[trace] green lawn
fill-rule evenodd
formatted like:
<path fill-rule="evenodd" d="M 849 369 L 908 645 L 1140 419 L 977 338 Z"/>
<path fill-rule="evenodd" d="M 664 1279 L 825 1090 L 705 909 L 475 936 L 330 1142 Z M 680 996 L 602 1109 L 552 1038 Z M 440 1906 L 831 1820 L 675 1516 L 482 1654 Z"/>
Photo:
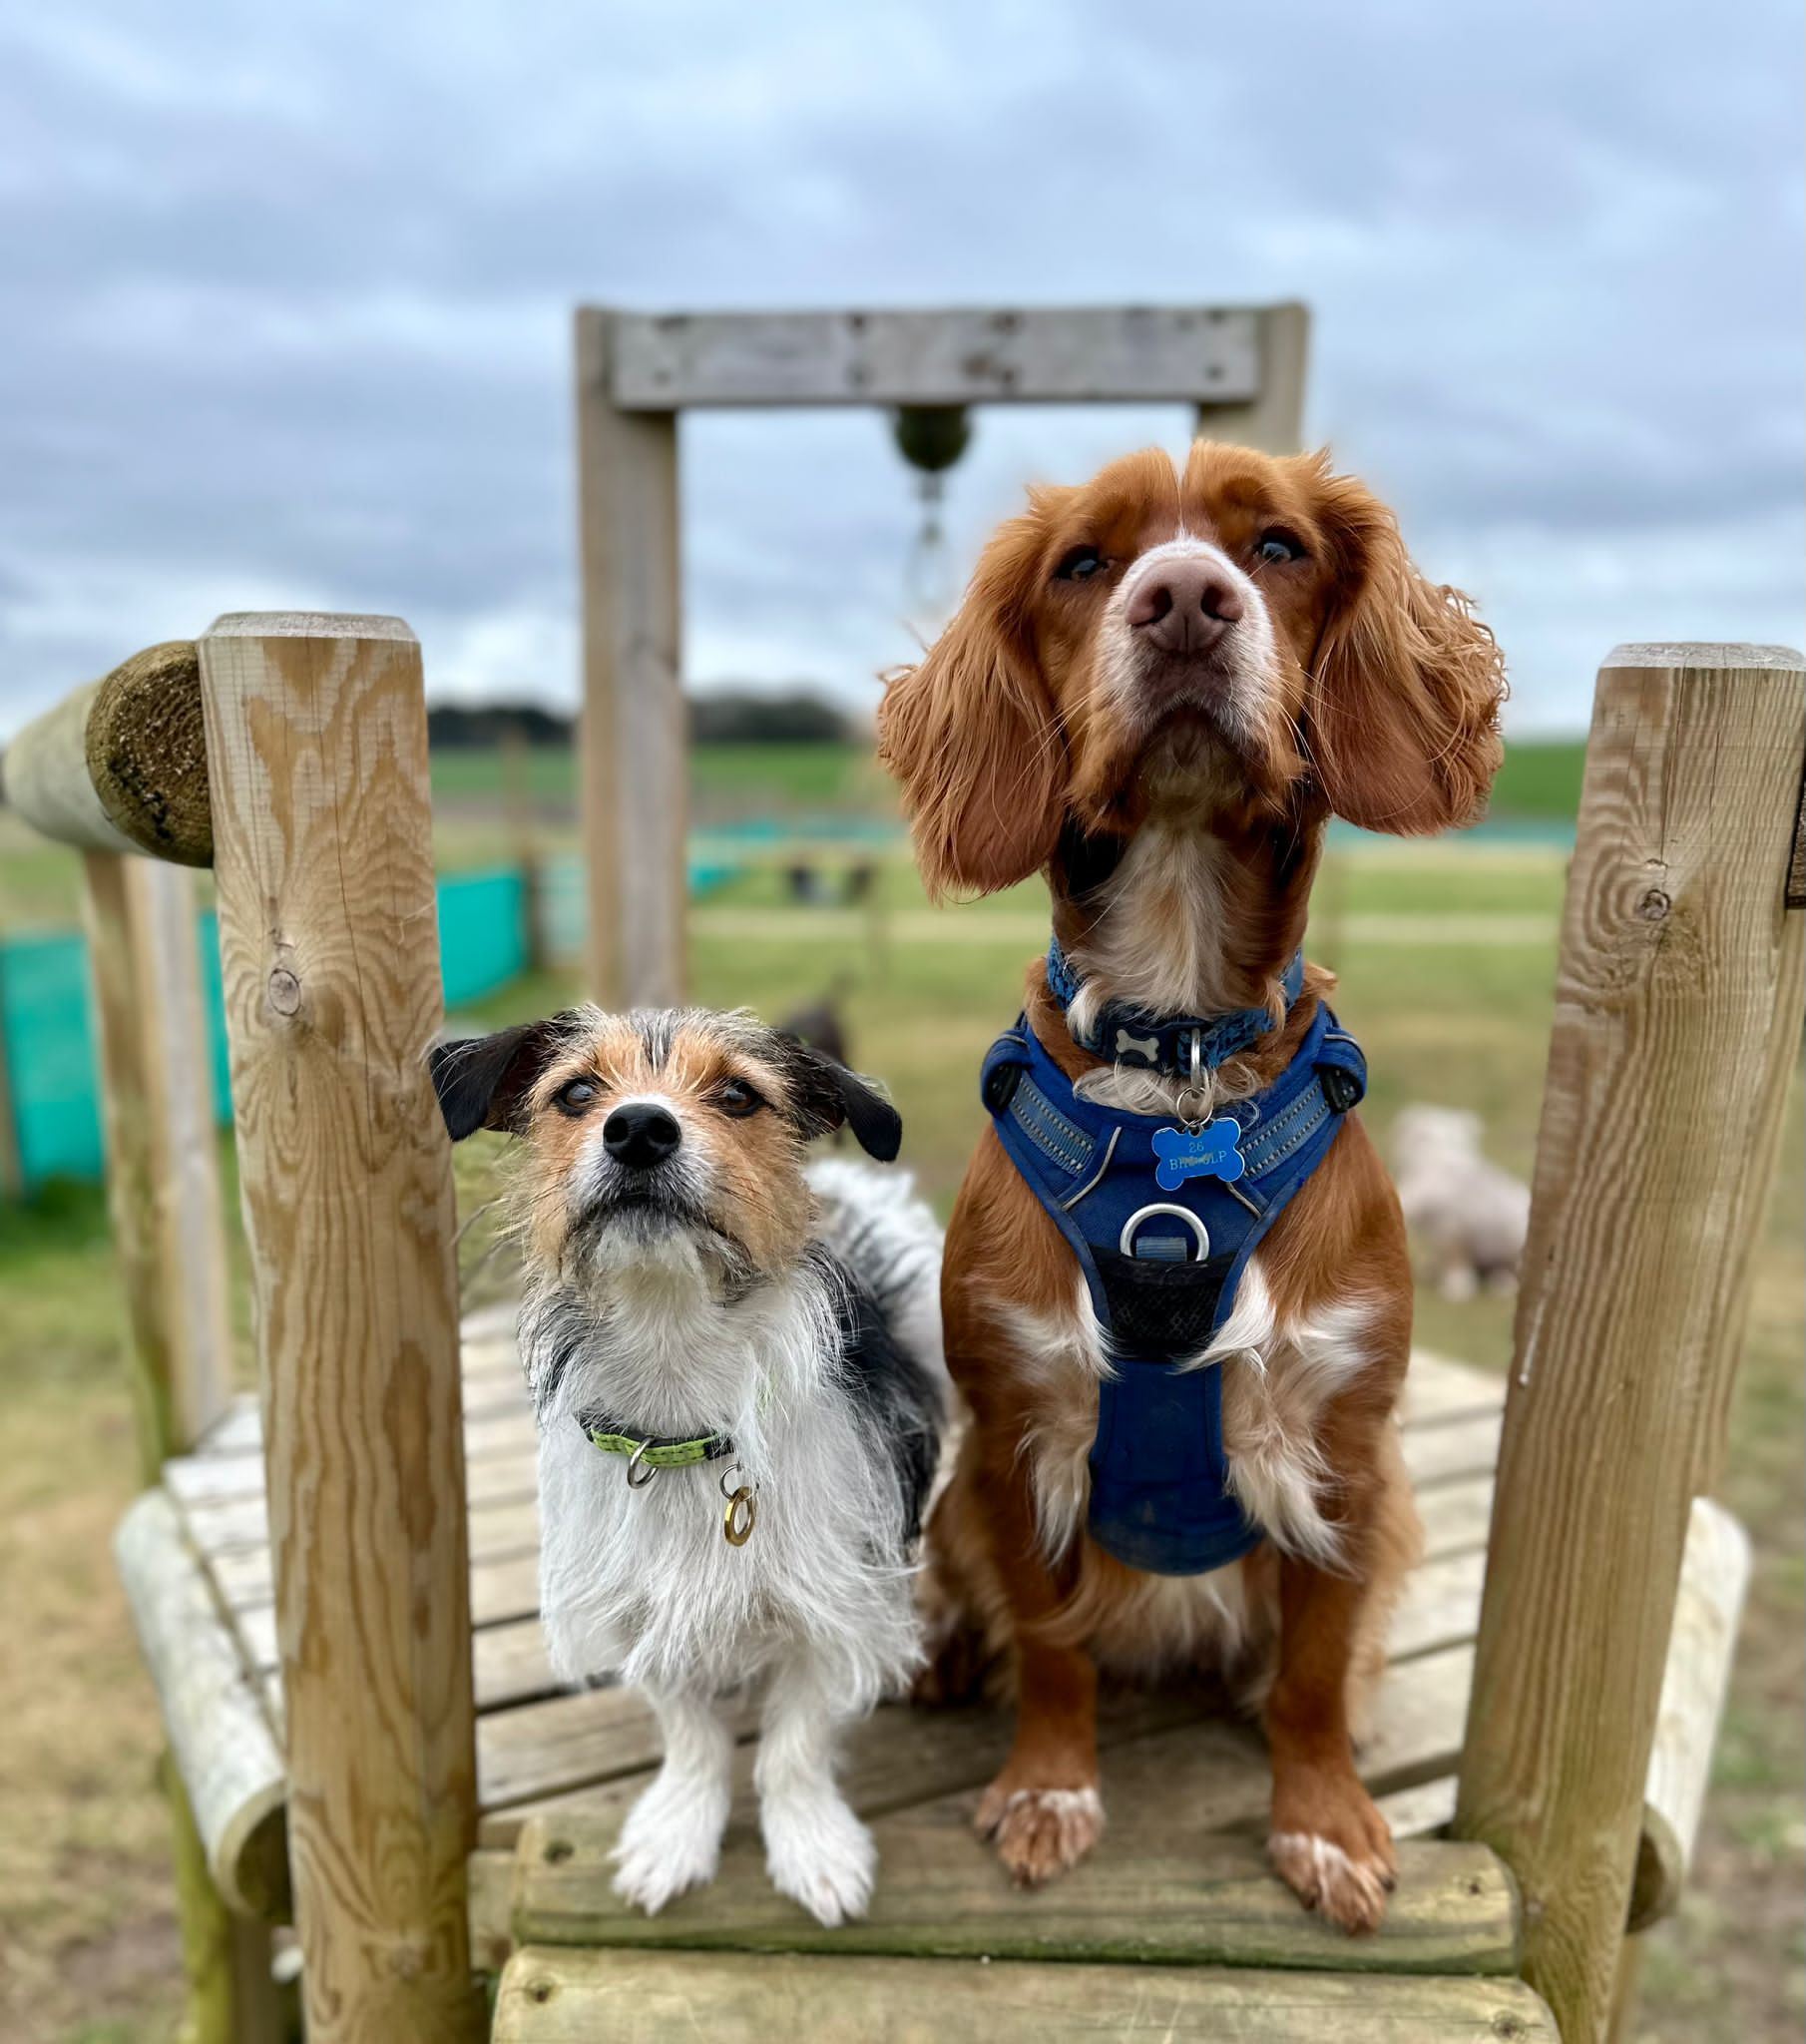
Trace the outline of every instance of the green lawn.
<path fill-rule="evenodd" d="M 691 809 L 700 820 L 733 820 L 746 816 L 814 810 L 894 809 L 889 787 L 872 763 L 870 746 L 827 744 L 697 745 L 689 750 Z M 523 791 L 537 801 L 571 808 L 577 801 L 576 756 L 571 750 L 546 748 L 526 752 L 515 766 L 496 749 L 465 748 L 436 751 L 431 764 L 435 803 L 500 804 L 516 771 Z"/>
<path fill-rule="evenodd" d="M 701 821 L 804 811 L 895 810 L 894 794 L 875 767 L 867 745 L 800 744 L 739 746 L 703 745 L 690 749 L 691 807 Z M 534 799 L 559 806 L 576 802 L 575 755 L 567 750 L 539 749 L 526 754 L 521 768 L 512 769 L 498 750 L 474 748 L 438 751 L 433 758 L 434 800 L 464 804 L 500 804 L 511 769 L 522 773 L 524 790 Z M 1495 788 L 1491 813 L 1499 819 L 1570 822 L 1578 810 L 1584 746 L 1580 738 L 1512 742 Z"/>
<path fill-rule="evenodd" d="M 1524 740 L 1507 743 L 1504 765 L 1495 782 L 1489 812 L 1495 820 L 1572 822 L 1579 810 L 1585 752 L 1584 738 Z"/>

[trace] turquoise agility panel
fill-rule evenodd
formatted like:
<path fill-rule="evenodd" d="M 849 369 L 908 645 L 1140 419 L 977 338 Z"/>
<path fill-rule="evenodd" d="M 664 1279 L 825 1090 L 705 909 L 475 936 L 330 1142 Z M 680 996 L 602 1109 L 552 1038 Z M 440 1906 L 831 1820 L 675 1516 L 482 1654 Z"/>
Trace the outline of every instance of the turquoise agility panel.
<path fill-rule="evenodd" d="M 27 1192 L 58 1176 L 93 1182 L 103 1176 L 104 1158 L 98 1055 L 86 943 L 79 934 L 55 933 L 0 942 L 0 1042 L 11 1087 L 23 1179 Z M 437 892 L 446 1007 L 474 1001 L 521 975 L 527 964 L 524 881 L 517 869 L 500 870 L 440 880 Z M 224 1011 L 217 916 L 211 910 L 199 918 L 202 989 L 216 1117 L 222 1127 L 230 1122 L 229 1063 Z"/>
<path fill-rule="evenodd" d="M 91 1181 L 101 1176 L 104 1160 L 86 942 L 80 935 L 60 934 L 14 938 L 0 948 L 0 1041 L 4 1042 L 23 1180 L 28 1190 L 58 1175 Z"/>
<path fill-rule="evenodd" d="M 439 928 L 445 1004 L 448 1010 L 480 998 L 523 974 L 528 963 L 525 921 L 526 898 L 523 874 L 511 867 L 441 882 L 438 891 Z"/>

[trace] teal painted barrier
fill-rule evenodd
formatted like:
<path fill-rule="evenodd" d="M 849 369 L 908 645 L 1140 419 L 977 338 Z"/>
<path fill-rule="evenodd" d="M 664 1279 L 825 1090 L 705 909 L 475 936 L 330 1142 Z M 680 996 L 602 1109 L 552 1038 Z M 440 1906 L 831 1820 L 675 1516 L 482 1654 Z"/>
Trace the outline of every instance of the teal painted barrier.
<path fill-rule="evenodd" d="M 22 1177 L 28 1192 L 57 1177 L 98 1181 L 104 1162 L 97 1042 L 86 941 L 79 933 L 17 937 L 0 944 L 0 1045 L 9 1079 Z M 526 970 L 525 887 L 519 870 L 505 869 L 440 880 L 436 889 L 446 1008 L 480 999 Z M 211 911 L 199 918 L 202 984 L 216 1115 L 222 1127 L 230 1123 L 228 1059 L 222 991 L 217 918 Z"/>

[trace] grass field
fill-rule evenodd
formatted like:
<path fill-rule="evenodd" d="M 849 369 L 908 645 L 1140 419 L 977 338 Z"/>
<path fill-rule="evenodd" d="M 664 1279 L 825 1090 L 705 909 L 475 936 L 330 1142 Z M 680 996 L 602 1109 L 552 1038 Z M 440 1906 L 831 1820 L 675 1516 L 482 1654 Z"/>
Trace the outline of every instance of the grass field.
<path fill-rule="evenodd" d="M 804 810 L 830 813 L 892 806 L 886 782 L 875 767 L 869 746 L 825 744 L 699 745 L 690 749 L 690 790 L 692 813 L 702 822 L 738 820 L 745 817 Z M 571 750 L 543 748 L 522 755 L 517 766 L 496 750 L 472 748 L 436 751 L 432 765 L 434 803 L 495 805 L 511 784 L 560 812 L 574 812 L 577 799 L 576 756 Z"/>
<path fill-rule="evenodd" d="M 0 1688 L 0 2035 L 23 2044 L 163 2044 L 174 2035 L 180 1975 L 161 1806 L 151 1785 L 157 1720 L 107 1554 L 109 1533 L 134 1486 L 132 1425 L 120 1350 L 122 1311 L 100 1195 L 76 1189 L 0 1217 L 0 1573 L 8 1605 Z M 1754 1532 L 1758 1565 L 1695 1882 L 1680 1917 L 1651 1938 L 1641 2038 L 1665 2044 L 1763 2044 L 1799 2036 L 1806 2006 L 1801 1782 L 1806 1766 L 1806 1562 L 1803 1558 L 1802 1235 L 1806 1233 L 1806 1145 L 1796 1079 L 1777 1199 L 1760 1254 L 1726 1497 Z M 1520 1173 L 1531 1165 L 1543 1077 L 1563 868 L 1560 852 L 1477 842 L 1453 846 L 1361 847 L 1335 855 L 1320 891 L 1311 952 L 1341 971 L 1340 1013 L 1366 1044 L 1373 1075 L 1369 1120 L 1382 1133 L 1407 1099 L 1473 1106 L 1485 1116 L 1492 1154 Z M 1038 886 L 949 912 L 930 912 L 906 863 L 884 867 L 879 909 L 869 914 L 788 908 L 774 873 L 752 872 L 694 912 L 691 956 L 696 997 L 779 1016 L 841 979 L 855 1057 L 890 1081 L 906 1125 L 905 1160 L 944 1212 L 980 1122 L 974 1077 L 985 1046 L 1011 1018 L 1045 912 Z M 1419 1299 L 1419 1342 L 1500 1370 L 1510 1350 L 1510 1301 Z M 482 1025 L 547 1011 L 574 991 L 564 976 L 515 986 L 458 1021 Z M 19 874 L 0 834 L 0 898 L 73 896 L 73 859 Z M 470 1213 L 497 1188 L 505 1146 L 483 1137 L 458 1153 L 461 1206 Z M 492 817 L 457 818 L 454 796 L 442 824 L 441 851 L 484 843 Z M 494 1261 L 473 1281 L 489 1287 L 503 1275 Z"/>
<path fill-rule="evenodd" d="M 690 751 L 692 811 L 704 822 L 789 810 L 864 810 L 895 807 L 887 784 L 873 766 L 869 745 L 697 746 Z M 1578 810 L 1584 746 L 1580 739 L 1538 739 L 1512 743 L 1495 788 L 1492 812 L 1500 820 L 1569 822 Z M 435 802 L 493 804 L 501 798 L 510 770 L 521 772 L 520 784 L 534 799 L 563 807 L 576 802 L 575 755 L 565 750 L 543 749 L 524 755 L 524 766 L 513 770 L 499 752 L 476 748 L 437 752 L 432 765 Z"/>

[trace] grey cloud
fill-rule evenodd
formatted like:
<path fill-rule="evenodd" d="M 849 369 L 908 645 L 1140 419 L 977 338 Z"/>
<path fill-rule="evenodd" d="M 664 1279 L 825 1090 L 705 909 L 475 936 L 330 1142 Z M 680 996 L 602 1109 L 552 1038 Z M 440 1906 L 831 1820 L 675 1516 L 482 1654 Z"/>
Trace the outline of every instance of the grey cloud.
<path fill-rule="evenodd" d="M 142 592 L 238 586 L 434 619 L 447 646 L 487 644 L 486 662 L 437 670 L 441 686 L 492 686 L 511 626 L 532 646 L 568 645 L 575 602 L 567 308 L 578 297 L 660 305 L 1309 297 L 1318 316 L 1311 425 L 1393 497 L 1427 562 L 1480 562 L 1521 634 L 1520 694 L 1545 723 L 1583 715 L 1586 662 L 1614 638 L 1675 629 L 1671 562 L 1688 561 L 1690 614 L 1747 617 L 1747 637 L 1797 637 L 1801 418 L 1796 14 L 1771 0 L 1726 17 L 1707 6 L 1305 4 L 1262 16 L 1175 3 L 1101 16 L 1084 6 L 566 10 L 327 7 L 253 20 L 226 0 L 172 0 L 154 24 L 107 0 L 0 29 L 0 729 L 137 636 Z M 814 672 L 853 695 L 896 649 L 909 488 L 875 420 L 792 415 L 782 424 L 710 418 L 687 435 L 685 549 L 695 645 L 756 644 L 774 676 Z M 1031 473 L 1078 474 L 1115 447 L 1183 433 L 1173 413 L 986 414 L 949 509 L 964 554 Z M 1615 565 L 1577 591 L 1550 586 L 1576 548 Z M 508 678 L 569 698 L 571 669 Z"/>

